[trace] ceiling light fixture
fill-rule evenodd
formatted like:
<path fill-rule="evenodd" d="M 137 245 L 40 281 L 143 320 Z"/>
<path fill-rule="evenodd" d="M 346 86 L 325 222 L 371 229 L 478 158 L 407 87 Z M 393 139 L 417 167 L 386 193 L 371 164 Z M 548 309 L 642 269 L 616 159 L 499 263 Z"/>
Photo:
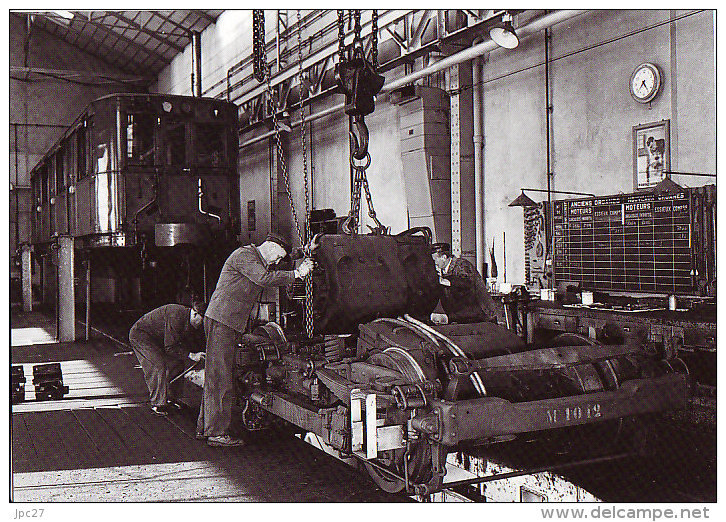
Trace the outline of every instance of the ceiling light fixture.
<path fill-rule="evenodd" d="M 512 24 L 513 17 L 509 12 L 505 12 L 502 16 L 502 20 L 490 28 L 489 32 L 491 39 L 501 47 L 509 49 L 513 49 L 517 47 L 519 43 L 519 39 Z"/>

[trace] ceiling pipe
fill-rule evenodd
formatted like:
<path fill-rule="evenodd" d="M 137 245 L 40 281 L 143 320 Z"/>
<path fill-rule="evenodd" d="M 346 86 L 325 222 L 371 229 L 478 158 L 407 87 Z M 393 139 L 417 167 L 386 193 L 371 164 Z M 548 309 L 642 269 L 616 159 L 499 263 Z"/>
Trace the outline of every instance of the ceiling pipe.
<path fill-rule="evenodd" d="M 202 97 L 202 75 L 201 52 L 201 32 L 197 31 L 191 31 L 192 41 L 192 91 L 194 97 Z"/>
<path fill-rule="evenodd" d="M 491 51 L 500 48 L 493 40 L 487 40 L 443 59 L 427 67 L 384 85 L 380 93 L 389 92 L 419 79 L 460 64 Z M 518 27 L 517 31 L 521 39 L 586 12 L 588 10 L 561 10 L 543 16 L 522 27 Z"/>
<path fill-rule="evenodd" d="M 313 121 L 331 114 L 337 113 L 345 108 L 345 103 L 341 103 L 318 112 L 306 115 L 305 120 L 307 122 Z M 241 149 L 259 142 L 275 134 L 275 130 L 273 130 L 246 141 L 239 145 L 240 150 Z M 297 120 L 288 125 L 292 128 L 296 127 L 301 124 L 301 120 Z"/>

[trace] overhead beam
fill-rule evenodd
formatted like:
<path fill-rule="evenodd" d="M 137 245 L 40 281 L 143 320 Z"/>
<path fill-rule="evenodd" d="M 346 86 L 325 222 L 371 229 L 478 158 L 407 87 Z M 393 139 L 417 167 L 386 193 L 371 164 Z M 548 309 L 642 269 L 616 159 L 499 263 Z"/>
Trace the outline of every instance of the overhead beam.
<path fill-rule="evenodd" d="M 35 67 L 30 67 L 10 66 L 10 73 L 14 73 L 29 74 L 34 73 L 43 75 L 64 76 L 72 76 L 84 78 L 98 78 L 110 80 L 118 80 L 126 82 L 135 81 L 145 82 L 156 79 L 150 75 L 149 77 L 139 76 L 121 75 L 110 73 L 99 73 L 92 71 L 85 71 L 62 69 L 54 69 Z"/>
<path fill-rule="evenodd" d="M 110 36 L 114 36 L 127 45 L 126 50 L 130 47 L 136 50 L 136 53 L 142 52 L 150 56 L 156 56 L 159 60 L 168 65 L 172 62 L 161 54 L 153 52 L 144 46 L 125 36 L 115 31 L 106 28 L 105 24 L 100 24 L 93 21 L 83 22 L 98 26 L 98 28 L 101 32 L 106 33 Z"/>
<path fill-rule="evenodd" d="M 149 36 L 155 40 L 163 43 L 179 52 L 183 52 L 185 48 L 171 41 L 167 38 L 160 36 L 158 32 L 152 31 L 144 27 L 132 20 L 114 11 L 108 11 L 108 14 L 127 24 L 132 28 Z"/>
<path fill-rule="evenodd" d="M 216 23 L 216 19 L 203 10 L 193 10 L 192 12 L 196 14 L 200 17 L 205 19 L 206 20 L 211 24 L 215 24 Z"/>
<path fill-rule="evenodd" d="M 338 44 L 337 40 L 303 60 L 303 69 L 307 69 L 328 57 L 333 56 L 338 52 Z M 385 26 L 393 22 L 404 18 L 409 11 L 405 10 L 392 10 L 379 17 L 379 27 Z M 266 91 L 266 84 L 260 84 L 246 92 L 240 97 L 233 100 L 239 104 L 244 103 L 256 97 Z M 290 66 L 276 75 L 270 81 L 273 86 L 288 80 L 298 74 L 298 68 Z M 364 37 L 370 34 L 371 23 L 370 20 L 362 25 L 361 37 Z M 352 30 L 345 35 L 345 45 L 349 45 L 353 40 L 354 36 Z"/>
<path fill-rule="evenodd" d="M 72 26 L 74 21 L 84 24 L 89 24 L 93 26 L 105 36 L 104 40 L 109 36 L 115 37 L 122 42 L 135 49 L 138 51 L 144 52 L 150 56 L 156 56 L 162 61 L 168 65 L 172 62 L 162 55 L 151 51 L 142 45 L 127 37 L 119 33 L 108 28 L 108 24 L 104 24 L 93 20 L 86 20 L 79 18 L 74 18 L 68 26 L 59 23 L 54 19 L 52 17 L 44 16 L 45 18 L 54 22 L 63 27 L 80 35 L 84 34 L 80 31 Z M 92 39 L 90 43 L 95 43 Z"/>
<path fill-rule="evenodd" d="M 68 25 L 65 24 L 58 21 L 56 17 L 45 15 L 40 15 L 62 27 L 74 32 L 83 34 L 73 27 L 73 22 L 92 25 L 108 36 L 114 36 L 131 47 L 147 53 L 152 56 L 155 55 L 162 61 L 168 65 L 172 62 L 166 59 L 163 55 L 158 54 L 151 51 L 144 46 L 125 36 L 120 33 L 108 28 L 111 27 L 116 27 L 118 26 L 101 23 L 95 20 L 90 20 L 79 17 L 73 18 Z"/>
<path fill-rule="evenodd" d="M 101 42 L 95 41 L 92 38 L 76 28 L 59 24 L 50 17 L 36 17 L 40 23 L 39 27 L 44 30 L 55 36 L 65 40 L 75 47 L 81 50 L 97 57 L 112 66 L 122 68 L 119 64 L 124 57 L 120 51 L 102 43 L 108 36 L 116 33 L 107 30 L 103 30 L 103 39 Z M 90 44 L 95 45 L 96 49 L 92 50 L 85 45 L 78 43 L 86 39 Z M 45 25 L 49 21 L 54 22 L 54 26 L 52 30 Z M 100 24 L 92 24 L 94 28 L 94 33 L 101 28 Z M 66 34 L 59 33 L 55 26 L 66 30 Z M 134 73 L 138 72 L 139 68 L 134 68 Z"/>
<path fill-rule="evenodd" d="M 181 25 L 172 19 L 158 11 L 155 11 L 154 14 L 177 28 L 183 31 L 191 40 L 191 29 L 188 28 Z"/>

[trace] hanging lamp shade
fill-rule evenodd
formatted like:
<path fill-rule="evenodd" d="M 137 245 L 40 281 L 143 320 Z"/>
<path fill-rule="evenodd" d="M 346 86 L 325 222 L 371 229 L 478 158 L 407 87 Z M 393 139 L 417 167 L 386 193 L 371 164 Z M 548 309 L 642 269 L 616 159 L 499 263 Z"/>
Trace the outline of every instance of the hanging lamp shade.
<path fill-rule="evenodd" d="M 675 193 L 683 191 L 683 187 L 678 184 L 668 177 L 663 179 L 663 180 L 653 187 L 652 191 L 656 194 L 662 194 Z"/>
<path fill-rule="evenodd" d="M 489 33 L 492 40 L 501 47 L 509 49 L 513 49 L 517 47 L 519 43 L 519 39 L 512 24 L 512 14 L 506 13 L 502 16 L 502 20 L 491 27 Z"/>
<path fill-rule="evenodd" d="M 511 202 L 508 206 L 513 207 L 519 206 L 524 207 L 528 207 L 535 206 L 538 204 L 535 202 L 524 193 L 524 189 L 522 189 L 521 193 L 516 199 Z"/>

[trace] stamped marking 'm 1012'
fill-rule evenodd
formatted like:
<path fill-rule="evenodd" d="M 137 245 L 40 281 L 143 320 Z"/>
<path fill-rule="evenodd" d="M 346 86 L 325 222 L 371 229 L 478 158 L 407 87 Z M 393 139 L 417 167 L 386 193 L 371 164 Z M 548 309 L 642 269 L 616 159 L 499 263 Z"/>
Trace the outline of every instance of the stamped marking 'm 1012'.
<path fill-rule="evenodd" d="M 546 410 L 548 423 L 552 425 L 574 423 L 583 420 L 595 419 L 602 416 L 601 405 L 597 403 L 583 405 L 559 408 L 551 408 Z"/>

